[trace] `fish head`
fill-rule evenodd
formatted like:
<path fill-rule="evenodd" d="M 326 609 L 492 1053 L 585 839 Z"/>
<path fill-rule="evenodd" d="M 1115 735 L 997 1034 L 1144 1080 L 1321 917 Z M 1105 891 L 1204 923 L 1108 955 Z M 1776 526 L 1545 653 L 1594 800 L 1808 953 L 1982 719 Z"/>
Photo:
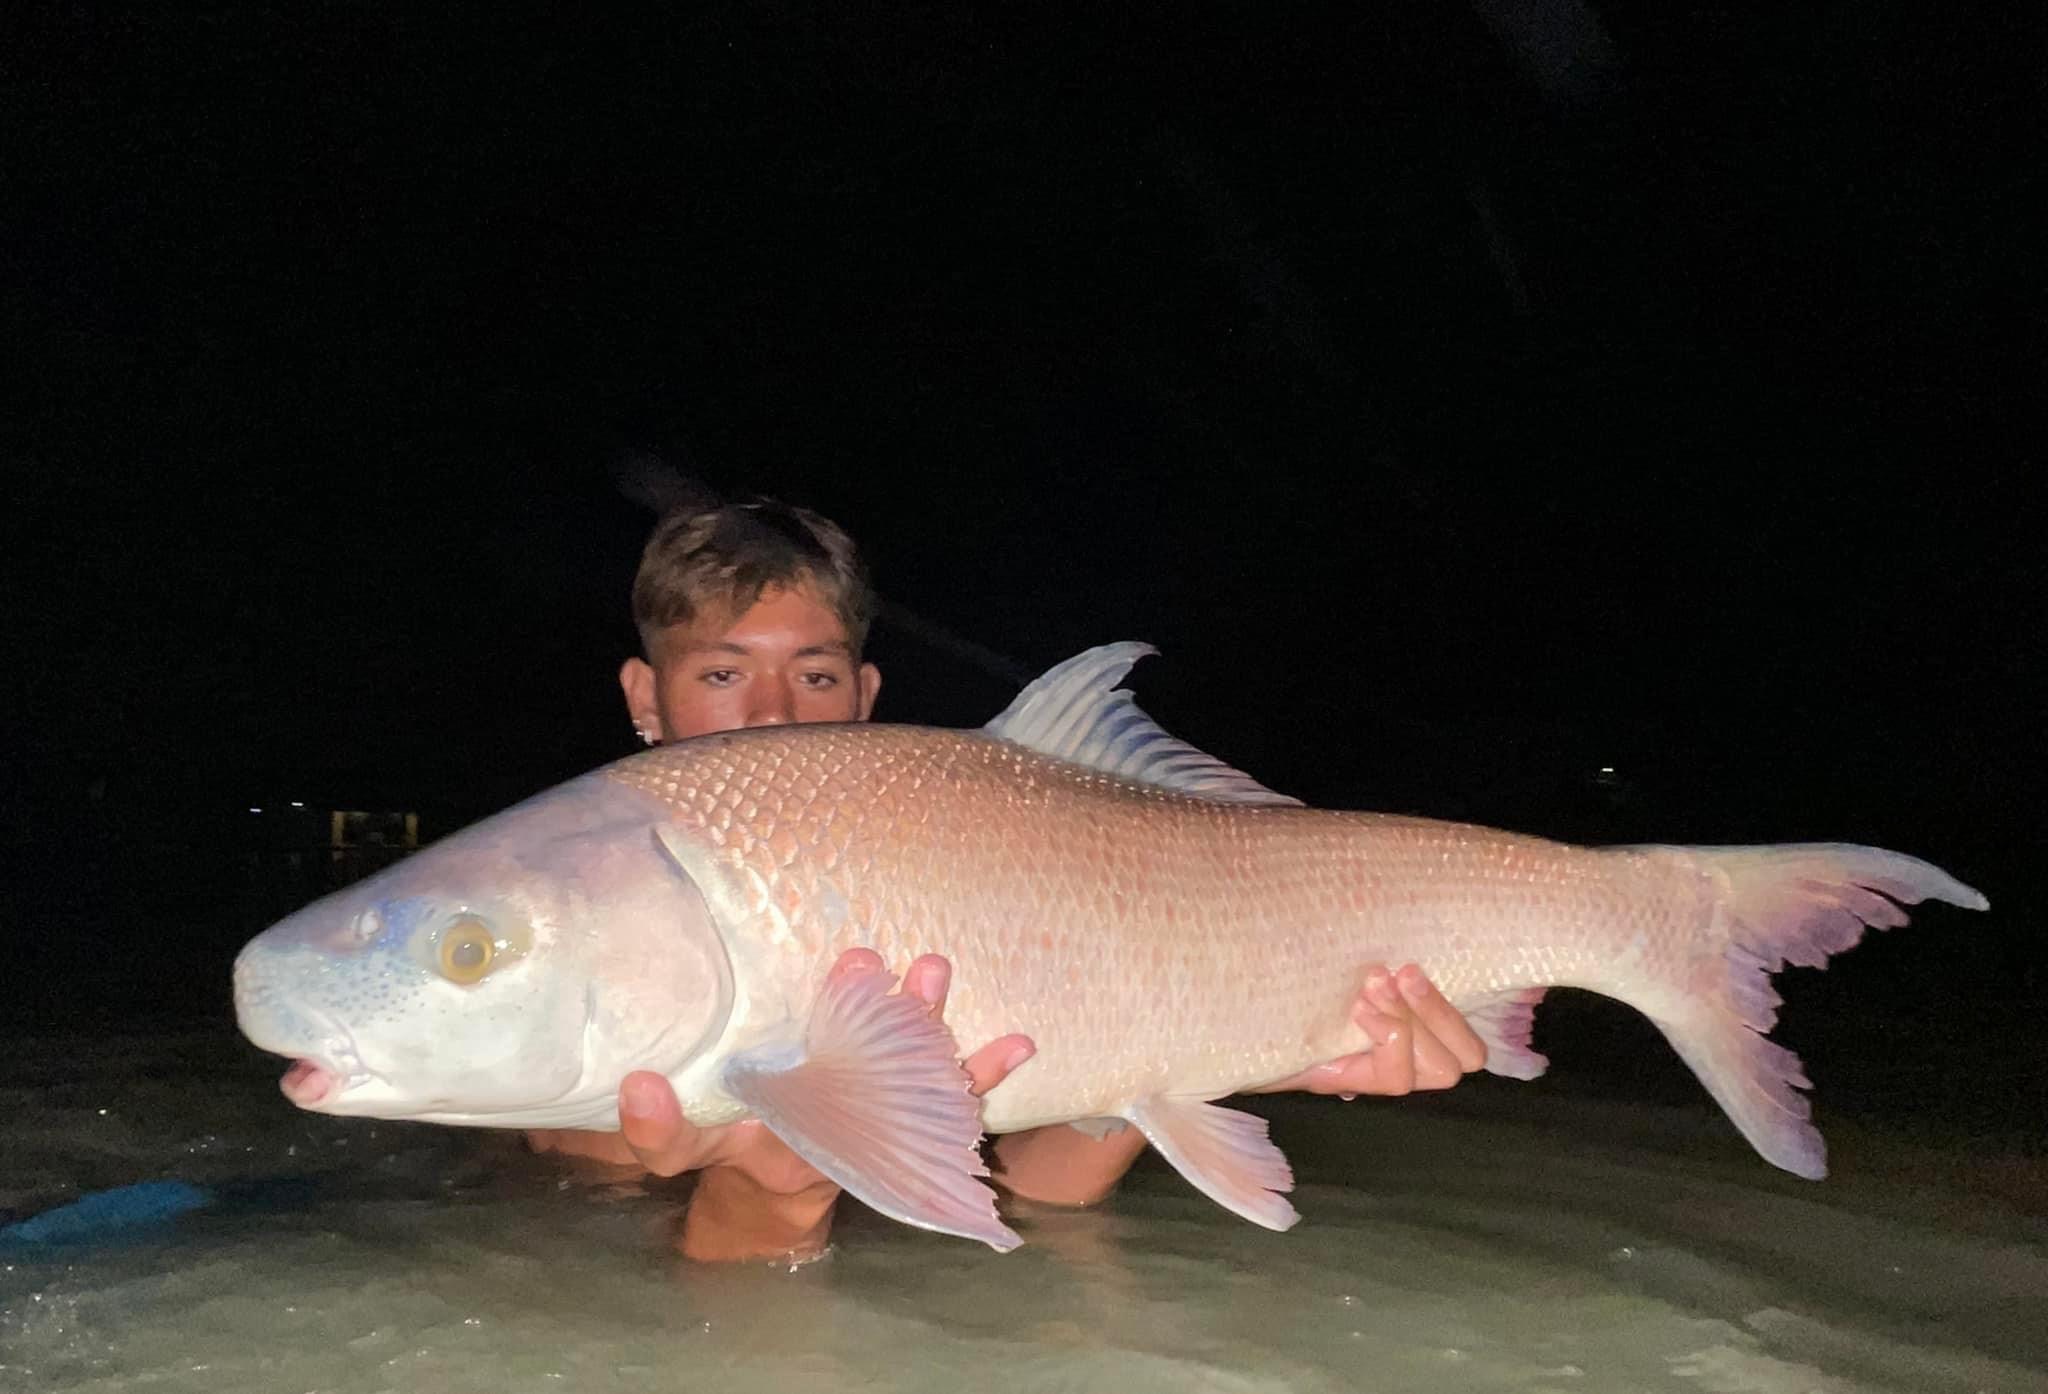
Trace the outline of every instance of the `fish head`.
<path fill-rule="evenodd" d="M 246 944 L 235 967 L 235 999 L 240 1029 L 257 1047 L 294 1060 L 281 1083 L 298 1106 L 323 1113 L 498 1127 L 615 1127 L 617 1085 L 632 1070 L 678 1071 L 719 1035 L 732 1008 L 731 967 L 702 896 L 659 844 L 663 809 L 650 797 L 615 782 L 587 775 L 442 840 L 384 871 L 313 902 Z"/>

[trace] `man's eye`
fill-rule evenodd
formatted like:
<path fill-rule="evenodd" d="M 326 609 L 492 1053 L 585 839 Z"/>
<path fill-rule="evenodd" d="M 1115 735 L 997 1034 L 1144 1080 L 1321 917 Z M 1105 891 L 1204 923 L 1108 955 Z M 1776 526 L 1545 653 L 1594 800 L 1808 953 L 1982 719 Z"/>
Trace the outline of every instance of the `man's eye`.
<path fill-rule="evenodd" d="M 803 675 L 801 679 L 806 686 L 820 690 L 827 689 L 837 686 L 840 679 L 836 673 L 826 672 L 812 672 Z"/>
<path fill-rule="evenodd" d="M 700 676 L 700 680 L 710 685 L 719 687 L 728 686 L 738 681 L 740 676 L 737 670 L 727 669 L 705 671 Z"/>

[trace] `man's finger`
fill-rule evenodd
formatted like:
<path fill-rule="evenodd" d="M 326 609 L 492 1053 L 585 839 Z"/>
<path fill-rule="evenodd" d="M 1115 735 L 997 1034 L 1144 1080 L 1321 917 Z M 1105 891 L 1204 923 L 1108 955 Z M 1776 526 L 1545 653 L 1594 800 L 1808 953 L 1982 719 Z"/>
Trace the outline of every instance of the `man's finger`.
<path fill-rule="evenodd" d="M 1360 1091 L 1397 1097 L 1412 1092 L 1415 1082 L 1415 1065 L 1411 1014 L 1394 985 L 1391 975 L 1377 968 L 1368 973 L 1354 1015 L 1375 1045 L 1370 1053 L 1372 1088 Z"/>
<path fill-rule="evenodd" d="M 1410 1030 L 1413 1044 L 1410 1052 L 1415 1088 L 1422 1090 L 1439 1090 L 1448 1088 L 1460 1081 L 1465 1072 L 1458 1058 L 1433 1034 L 1411 1022 Z"/>
<path fill-rule="evenodd" d="M 1013 1034 L 1002 1037 L 977 1051 L 962 1064 L 970 1080 L 970 1092 L 978 1097 L 997 1086 L 1012 1072 L 1035 1054 L 1035 1044 L 1029 1037 L 1021 1034 Z"/>
<path fill-rule="evenodd" d="M 1374 965 L 1366 974 L 1361 986 L 1360 995 L 1369 1006 L 1385 1017 L 1398 1021 L 1404 1020 L 1409 1015 L 1409 1009 L 1396 984 L 1394 974 L 1382 966 Z"/>
<path fill-rule="evenodd" d="M 701 1164 L 705 1136 L 685 1120 L 673 1089 L 664 1077 L 647 1071 L 635 1071 L 622 1082 L 620 1093 L 620 1134 L 640 1164 L 655 1175 L 672 1176 Z"/>
<path fill-rule="evenodd" d="M 1360 1094 L 1376 1094 L 1384 1092 L 1380 1085 L 1383 1069 L 1392 1052 L 1383 1055 L 1377 1049 L 1340 1058 L 1312 1068 L 1288 1082 L 1288 1087 L 1320 1095 L 1336 1095 L 1347 1099 Z"/>
<path fill-rule="evenodd" d="M 923 1000 L 935 1015 L 943 1015 L 946 997 L 950 986 L 950 961 L 941 955 L 927 954 L 916 958 L 905 971 L 902 990 Z"/>
<path fill-rule="evenodd" d="M 828 985 L 838 983 L 852 974 L 881 971 L 885 966 L 879 954 L 868 948 L 852 948 L 841 954 L 828 971 L 827 980 Z"/>
<path fill-rule="evenodd" d="M 1421 1034 L 1434 1038 L 1455 1060 L 1456 1066 L 1461 1073 L 1475 1071 L 1485 1066 L 1487 1051 L 1485 1043 L 1472 1029 L 1463 1016 L 1441 993 L 1415 964 L 1403 968 L 1395 980 L 1398 991 L 1413 1013 Z"/>

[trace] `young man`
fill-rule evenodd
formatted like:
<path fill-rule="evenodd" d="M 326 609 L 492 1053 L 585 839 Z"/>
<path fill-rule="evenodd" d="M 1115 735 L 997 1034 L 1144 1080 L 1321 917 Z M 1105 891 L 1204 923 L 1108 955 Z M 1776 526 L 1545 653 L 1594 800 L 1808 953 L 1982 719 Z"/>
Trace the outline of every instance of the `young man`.
<path fill-rule="evenodd" d="M 869 719 L 881 676 L 861 655 L 873 602 L 857 553 L 846 533 L 814 513 L 768 501 L 671 515 L 658 524 L 644 551 L 631 598 L 645 656 L 627 659 L 619 675 L 629 714 L 642 739 L 650 745 L 749 725 Z M 679 1243 L 684 1255 L 703 1260 L 813 1256 L 825 1247 L 838 1188 L 756 1121 L 703 1129 L 687 1123 L 665 1078 L 637 1071 L 620 1086 L 620 1133 L 542 1132 L 528 1134 L 532 1146 L 641 1167 L 663 1177 L 701 1169 Z M 1412 964 L 1397 975 L 1374 967 L 1353 1012 L 1376 1044 L 1372 1051 L 1319 1066 L 1264 1091 L 1393 1094 L 1447 1087 L 1484 1062 L 1485 1046 Z M 1097 1141 L 1064 1125 L 1003 1136 L 995 1143 L 995 1180 L 1017 1196 L 1057 1204 L 1088 1204 L 1106 1196 L 1147 1144 L 1135 1127 Z M 1012 1035 L 982 1046 L 963 1063 L 976 1095 L 993 1088 L 1033 1053 L 1029 1039 Z M 942 1013 L 951 966 L 935 954 L 910 964 L 902 986 Z M 877 954 L 854 949 L 832 966 L 831 975 L 883 971 Z"/>

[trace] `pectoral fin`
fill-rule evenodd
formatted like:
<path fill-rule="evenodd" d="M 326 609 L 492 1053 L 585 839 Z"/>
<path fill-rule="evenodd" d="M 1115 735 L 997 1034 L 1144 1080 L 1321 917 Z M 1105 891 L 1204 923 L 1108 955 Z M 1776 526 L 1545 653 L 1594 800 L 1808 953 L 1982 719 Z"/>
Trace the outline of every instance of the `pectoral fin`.
<path fill-rule="evenodd" d="M 1294 1188 L 1290 1164 L 1268 1137 L 1267 1121 L 1250 1114 L 1191 1099 L 1159 1096 L 1141 1102 L 1128 1114 L 1153 1146 L 1195 1187 L 1238 1215 L 1270 1229 L 1287 1231 L 1300 1216 L 1282 1194 Z"/>
<path fill-rule="evenodd" d="M 917 997 L 889 992 L 894 979 L 879 972 L 848 976 L 828 985 L 814 1008 L 801 1043 L 766 1045 L 733 1056 L 722 1073 L 726 1088 L 807 1161 L 858 1199 L 887 1216 L 915 1226 L 983 1242 L 1006 1252 L 1023 1242 L 997 1216 L 994 1191 L 976 1179 L 989 1174 L 979 1155 L 980 1111 L 949 1031 Z"/>

